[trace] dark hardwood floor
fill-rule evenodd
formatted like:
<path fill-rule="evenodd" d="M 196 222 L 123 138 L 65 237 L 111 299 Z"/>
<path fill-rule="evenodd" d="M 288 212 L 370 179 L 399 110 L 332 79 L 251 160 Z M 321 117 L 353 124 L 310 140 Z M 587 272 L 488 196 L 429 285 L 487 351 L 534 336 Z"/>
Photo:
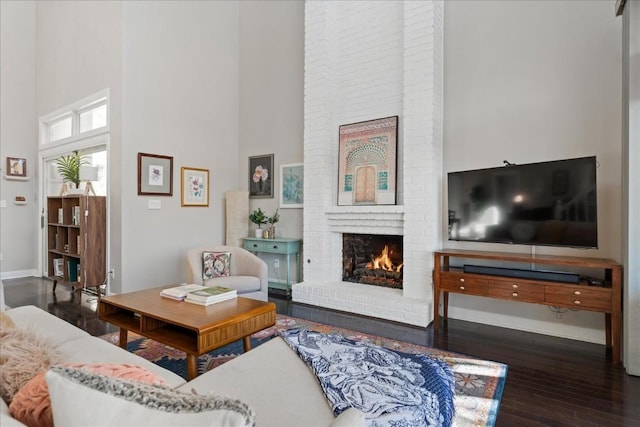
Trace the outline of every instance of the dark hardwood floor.
<path fill-rule="evenodd" d="M 604 346 L 451 319 L 443 323 L 438 333 L 434 334 L 432 328 L 420 328 L 298 304 L 274 296 L 270 298 L 276 304 L 278 313 L 426 346 L 434 347 L 508 364 L 508 372 L 497 421 L 497 426 L 640 426 L 640 378 L 627 375 L 623 368 L 611 366 L 611 354 Z M 55 295 L 52 291 L 52 282 L 38 278 L 4 280 L 6 304 L 10 306 L 35 305 L 97 336 L 110 332 L 115 332 L 116 328 L 99 320 L 95 312 L 97 300 L 92 296 L 83 294 L 79 304 L 77 294 L 73 294 L 64 286 L 58 286 Z"/>

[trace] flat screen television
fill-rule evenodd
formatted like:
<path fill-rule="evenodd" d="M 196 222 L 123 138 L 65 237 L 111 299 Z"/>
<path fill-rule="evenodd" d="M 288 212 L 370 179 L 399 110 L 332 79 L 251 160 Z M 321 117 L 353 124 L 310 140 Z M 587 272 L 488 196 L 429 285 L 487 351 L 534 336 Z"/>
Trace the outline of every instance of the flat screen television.
<path fill-rule="evenodd" d="M 448 173 L 449 240 L 585 248 L 596 248 L 598 243 L 597 234 L 597 208 L 596 157 L 579 158 L 490 168 Z"/>

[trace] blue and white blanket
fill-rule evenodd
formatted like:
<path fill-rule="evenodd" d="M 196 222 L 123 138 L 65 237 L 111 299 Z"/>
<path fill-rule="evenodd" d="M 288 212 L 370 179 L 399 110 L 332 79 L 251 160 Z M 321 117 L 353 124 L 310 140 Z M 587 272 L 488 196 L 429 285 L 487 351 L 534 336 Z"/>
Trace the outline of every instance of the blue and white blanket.
<path fill-rule="evenodd" d="M 350 407 L 355 407 L 364 413 L 369 427 L 450 426 L 454 415 L 453 399 L 455 386 L 453 373 L 445 361 L 422 354 L 409 354 L 347 339 L 339 335 L 325 334 L 304 329 L 292 329 L 281 332 L 282 337 L 313 370 L 336 416 Z"/>

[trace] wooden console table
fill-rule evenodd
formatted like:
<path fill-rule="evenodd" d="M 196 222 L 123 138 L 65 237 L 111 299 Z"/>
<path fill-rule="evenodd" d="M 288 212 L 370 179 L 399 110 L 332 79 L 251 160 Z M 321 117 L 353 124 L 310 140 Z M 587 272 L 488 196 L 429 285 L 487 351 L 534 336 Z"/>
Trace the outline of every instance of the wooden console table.
<path fill-rule="evenodd" d="M 248 238 L 244 238 L 244 249 L 252 252 L 258 256 L 261 253 L 277 254 L 286 256 L 286 283 L 281 283 L 274 280 L 269 280 L 268 287 L 274 289 L 282 290 L 289 298 L 291 294 L 291 285 L 300 281 L 301 277 L 301 264 L 300 259 L 301 239 L 285 238 L 268 239 Z M 292 282 L 291 267 L 291 258 L 292 254 L 296 259 L 296 264 L 297 268 L 295 282 Z M 279 260 L 277 265 L 279 267 Z"/>
<path fill-rule="evenodd" d="M 439 311 L 440 293 L 443 292 L 443 318 L 447 320 L 449 292 L 500 299 L 540 304 L 605 313 L 606 345 L 612 349 L 613 365 L 619 365 L 621 360 L 621 290 L 622 272 L 619 264 L 609 259 L 583 257 L 553 256 L 460 250 L 442 250 L 434 253 L 433 295 L 434 311 L 433 328 L 439 330 Z M 486 274 L 465 273 L 462 267 L 449 266 L 451 258 L 479 260 L 480 265 L 484 261 L 498 261 L 502 263 L 514 262 L 548 266 L 567 266 L 582 270 L 587 269 L 598 270 L 600 275 L 604 270 L 604 279 L 601 286 L 591 286 L 586 278 L 581 278 L 579 284 L 573 284 L 549 280 L 512 278 Z"/>

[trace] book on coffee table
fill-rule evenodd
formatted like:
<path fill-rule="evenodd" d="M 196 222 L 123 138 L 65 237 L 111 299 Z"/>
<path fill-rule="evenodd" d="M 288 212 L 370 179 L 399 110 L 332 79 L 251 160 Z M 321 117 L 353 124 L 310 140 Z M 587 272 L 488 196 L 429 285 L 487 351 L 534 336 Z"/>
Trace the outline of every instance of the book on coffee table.
<path fill-rule="evenodd" d="M 185 301 L 189 302 L 202 303 L 205 305 L 230 299 L 237 297 L 237 290 L 220 286 L 205 287 L 207 288 L 187 292 Z"/>
<path fill-rule="evenodd" d="M 231 295 L 224 296 L 218 299 L 209 300 L 205 301 L 202 301 L 191 299 L 187 297 L 184 301 L 193 304 L 206 306 L 229 300 L 236 299 L 238 295 L 229 294 Z"/>
<path fill-rule="evenodd" d="M 186 297 L 188 292 L 207 288 L 205 286 L 194 284 L 182 284 L 182 285 L 170 288 L 164 289 L 160 292 L 160 295 L 167 298 L 174 299 L 179 301 L 183 301 Z"/>

